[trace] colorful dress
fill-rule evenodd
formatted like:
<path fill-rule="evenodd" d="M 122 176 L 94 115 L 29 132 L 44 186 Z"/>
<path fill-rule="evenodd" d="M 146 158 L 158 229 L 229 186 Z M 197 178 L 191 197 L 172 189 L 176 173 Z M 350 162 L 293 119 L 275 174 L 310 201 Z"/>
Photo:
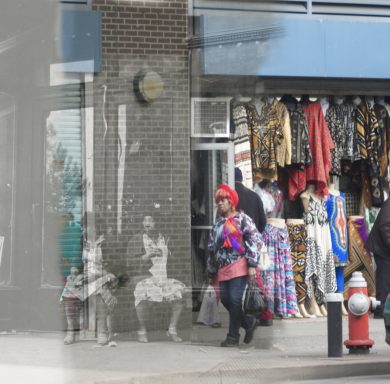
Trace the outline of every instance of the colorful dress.
<path fill-rule="evenodd" d="M 289 315 L 293 315 L 298 312 L 293 271 L 292 267 L 290 245 L 287 228 L 280 228 L 267 224 L 263 234 L 264 241 L 267 247 L 270 259 L 271 265 L 267 271 L 263 271 L 262 275 L 264 283 L 270 311 L 282 317 L 286 317 Z"/>
<path fill-rule="evenodd" d="M 338 292 L 344 292 L 344 268 L 348 261 L 348 238 L 347 229 L 346 206 L 344 195 L 341 191 L 339 195 L 330 194 L 326 204 L 328 216 L 331 235 L 333 252 L 336 257 L 335 264 L 336 270 L 337 288 Z"/>
<path fill-rule="evenodd" d="M 254 179 L 276 179 L 277 173 L 277 148 L 283 138 L 282 127 L 274 106 L 276 102 L 276 98 L 272 104 L 267 101 L 263 107 L 261 112 L 257 111 L 256 106 L 250 103 L 246 107 L 248 117 L 251 141 L 252 169 Z"/>
<path fill-rule="evenodd" d="M 302 106 L 308 125 L 310 149 L 312 156 L 312 163 L 303 169 L 291 169 L 289 173 L 289 200 L 295 200 L 299 194 L 306 189 L 307 183 L 311 182 L 315 184 L 317 194 L 323 196 L 327 194 L 327 182 L 329 178 L 329 173 L 331 169 L 331 152 L 334 148 L 334 144 L 325 120 L 321 106 L 319 102 L 311 102 Z"/>
<path fill-rule="evenodd" d="M 349 246 L 348 257 L 349 261 L 344 271 L 345 284 L 344 291 L 344 298 L 348 300 L 348 282 L 352 276 L 352 273 L 356 271 L 361 271 L 367 283 L 367 287 L 369 296 L 375 296 L 375 275 L 373 270 L 372 259 L 364 245 L 367 239 L 367 233 L 364 218 L 362 217 L 355 218 L 348 218 L 348 224 Z"/>
<path fill-rule="evenodd" d="M 304 303 L 306 299 L 307 286 L 305 280 L 306 258 L 306 247 L 307 237 L 306 228 L 305 224 L 287 224 L 288 233 L 291 246 L 292 266 L 294 275 L 296 292 L 297 300 L 298 303 Z"/>
<path fill-rule="evenodd" d="M 307 297 L 311 298 L 313 293 L 312 289 L 314 286 L 314 293 L 316 300 L 319 305 L 323 305 L 325 298 L 325 294 L 336 292 L 336 278 L 334 260 L 329 224 L 325 203 L 322 199 L 316 198 L 310 195 L 308 204 L 308 208 L 304 215 L 304 219 L 306 224 L 307 236 L 307 250 L 306 273 L 305 279 L 307 287 Z"/>

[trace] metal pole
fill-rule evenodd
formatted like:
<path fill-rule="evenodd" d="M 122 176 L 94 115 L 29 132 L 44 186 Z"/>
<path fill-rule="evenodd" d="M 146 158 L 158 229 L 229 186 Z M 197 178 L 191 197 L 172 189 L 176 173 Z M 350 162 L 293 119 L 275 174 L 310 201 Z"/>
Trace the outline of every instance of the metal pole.
<path fill-rule="evenodd" d="M 342 328 L 342 315 L 341 304 L 343 301 L 343 295 L 339 293 L 331 293 L 326 295 L 328 318 L 327 316 L 328 339 L 328 357 L 342 357 L 343 351 Z"/>

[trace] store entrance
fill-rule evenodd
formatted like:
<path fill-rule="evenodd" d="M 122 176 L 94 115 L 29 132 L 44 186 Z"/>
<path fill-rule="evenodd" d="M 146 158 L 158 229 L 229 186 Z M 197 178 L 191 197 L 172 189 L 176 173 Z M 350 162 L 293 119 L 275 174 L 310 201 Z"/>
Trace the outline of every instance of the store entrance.
<path fill-rule="evenodd" d="M 207 247 L 209 234 L 215 219 L 216 211 L 214 201 L 214 193 L 217 187 L 221 183 L 226 183 L 232 186 L 234 185 L 234 157 L 232 143 L 198 143 L 192 145 L 191 158 L 191 207 L 192 253 L 192 276 L 193 298 L 193 308 L 196 312 L 199 308 L 201 299 L 200 295 L 203 284 L 207 283 L 206 262 L 207 264 L 208 251 Z"/>

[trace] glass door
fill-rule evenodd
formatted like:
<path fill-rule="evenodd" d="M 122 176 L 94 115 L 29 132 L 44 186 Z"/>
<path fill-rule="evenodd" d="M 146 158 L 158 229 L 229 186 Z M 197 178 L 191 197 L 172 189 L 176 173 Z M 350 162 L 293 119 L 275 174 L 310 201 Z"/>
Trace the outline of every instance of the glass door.
<path fill-rule="evenodd" d="M 215 220 L 216 210 L 214 202 L 214 192 L 219 184 L 224 183 L 234 187 L 234 149 L 232 143 L 198 143 L 192 145 L 191 162 L 191 219 L 192 241 L 192 276 L 193 298 L 193 308 L 196 312 L 200 304 L 200 294 L 202 286 L 207 280 L 207 276 L 206 265 L 208 254 L 207 244 L 210 231 Z"/>

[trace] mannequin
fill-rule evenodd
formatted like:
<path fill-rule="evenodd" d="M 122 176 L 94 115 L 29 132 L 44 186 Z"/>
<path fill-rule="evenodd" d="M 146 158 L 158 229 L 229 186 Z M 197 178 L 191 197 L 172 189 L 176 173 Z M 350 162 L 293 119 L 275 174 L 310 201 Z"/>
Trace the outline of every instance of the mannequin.
<path fill-rule="evenodd" d="M 344 97 L 342 96 L 335 96 L 334 99 L 335 104 L 340 105 L 344 103 Z"/>
<path fill-rule="evenodd" d="M 302 203 L 305 210 L 305 219 L 307 227 L 307 264 L 305 281 L 306 280 L 308 287 L 308 294 L 311 299 L 311 312 L 319 317 L 328 315 L 324 303 L 325 293 L 336 292 L 336 279 L 330 231 L 328 220 L 323 218 L 327 218 L 327 212 L 323 200 L 315 194 L 315 185 L 309 184 L 307 190 L 301 194 Z M 311 282 L 312 276 L 316 276 L 316 286 L 312 287 Z M 319 306 L 316 301 L 320 300 Z M 311 290 L 315 288 L 314 292 Z"/>
<path fill-rule="evenodd" d="M 385 106 L 385 100 L 383 96 L 378 96 L 374 98 L 375 103 L 380 105 Z"/>
<path fill-rule="evenodd" d="M 375 104 L 374 99 L 375 98 L 371 96 L 367 96 L 369 97 L 366 97 L 366 101 L 368 108 L 373 108 L 374 104 Z"/>
<path fill-rule="evenodd" d="M 355 95 L 357 96 L 353 96 L 352 100 L 353 104 L 356 104 L 354 105 L 359 106 L 362 101 L 362 100 L 359 96 Z"/>
<path fill-rule="evenodd" d="M 324 96 L 324 97 L 319 98 L 319 102 L 321 105 L 324 116 L 326 116 L 326 113 L 328 109 L 330 104 L 329 103 L 328 97 Z"/>
<path fill-rule="evenodd" d="M 304 302 L 300 302 L 302 303 L 298 303 L 299 315 L 299 317 L 297 313 L 297 318 L 312 318 L 316 316 L 314 316 L 309 314 L 306 309 Z M 304 227 L 305 223 L 303 219 L 287 219 L 287 225 L 290 229 L 291 227 L 292 226 L 300 226 Z M 291 239 L 291 234 L 290 236 L 290 241 Z M 297 292 L 297 297 L 298 295 L 298 290 Z"/>

